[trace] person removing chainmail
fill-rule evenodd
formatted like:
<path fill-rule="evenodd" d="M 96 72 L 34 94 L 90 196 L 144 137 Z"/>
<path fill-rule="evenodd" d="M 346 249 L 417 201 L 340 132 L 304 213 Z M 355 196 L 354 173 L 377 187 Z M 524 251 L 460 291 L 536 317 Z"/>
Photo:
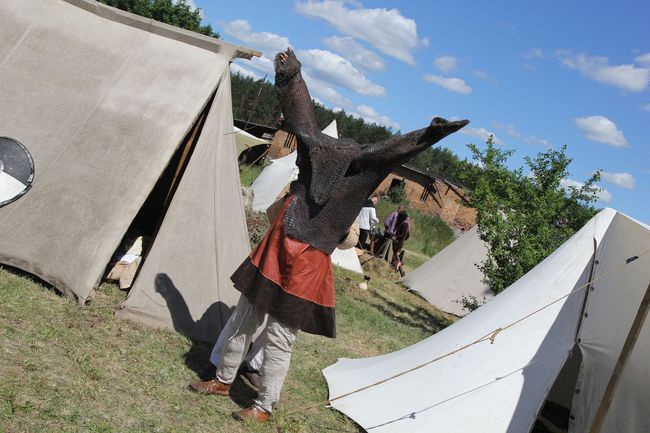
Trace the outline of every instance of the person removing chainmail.
<path fill-rule="evenodd" d="M 301 74 L 301 64 L 290 48 L 275 57 L 275 83 L 284 117 L 283 129 L 297 136 L 297 162 L 299 177 L 291 184 L 290 194 L 262 242 L 243 262 L 231 277 L 234 286 L 241 294 L 239 302 L 222 332 L 224 340 L 214 380 L 191 383 L 191 389 L 201 393 L 227 396 L 253 337 L 259 332 L 263 347 L 263 359 L 258 396 L 252 406 L 232 414 L 237 419 L 267 422 L 278 400 L 288 369 L 294 344 L 299 331 L 335 338 L 335 317 L 334 284 L 330 255 L 347 233 L 366 200 L 393 168 L 469 123 L 467 120 L 451 121 L 435 117 L 428 127 L 375 143 L 361 145 L 349 138 L 336 139 L 321 133 L 315 121 L 311 98 Z"/>

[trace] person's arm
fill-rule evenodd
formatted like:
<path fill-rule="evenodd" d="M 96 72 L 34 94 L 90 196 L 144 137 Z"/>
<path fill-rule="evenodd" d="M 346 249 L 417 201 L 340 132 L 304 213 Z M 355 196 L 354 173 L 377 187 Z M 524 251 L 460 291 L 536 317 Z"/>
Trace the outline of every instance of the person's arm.
<path fill-rule="evenodd" d="M 282 113 L 284 117 L 285 126 L 289 131 L 301 136 L 314 136 L 320 132 L 316 123 L 310 95 L 301 73 L 301 64 L 296 57 L 294 51 L 289 47 L 287 51 L 279 53 L 275 58 L 275 86 L 278 92 Z"/>
<path fill-rule="evenodd" d="M 360 153 L 354 158 L 351 166 L 355 171 L 370 168 L 382 168 L 387 165 L 398 165 L 406 161 L 412 156 L 436 143 L 445 137 L 459 130 L 470 122 L 468 120 L 448 121 L 442 118 L 437 117 L 433 119 L 428 127 L 390 138 L 388 140 L 376 143 L 361 145 Z"/>
<path fill-rule="evenodd" d="M 370 207 L 370 222 L 371 228 L 372 228 L 377 225 L 379 221 L 376 214 L 376 210 L 373 206 L 371 209 Z"/>

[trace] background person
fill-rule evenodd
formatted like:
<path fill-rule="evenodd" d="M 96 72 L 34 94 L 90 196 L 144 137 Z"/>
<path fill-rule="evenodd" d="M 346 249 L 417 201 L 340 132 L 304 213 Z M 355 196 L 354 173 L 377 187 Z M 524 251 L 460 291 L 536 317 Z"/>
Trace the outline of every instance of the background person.
<path fill-rule="evenodd" d="M 410 226 L 408 214 L 404 211 L 400 211 L 397 215 L 395 223 L 395 232 L 392 238 L 393 254 L 391 264 L 395 270 L 400 271 L 403 265 L 400 253 L 403 249 L 404 243 L 410 236 Z"/>
<path fill-rule="evenodd" d="M 364 204 L 359 214 L 359 225 L 360 229 L 359 242 L 359 247 L 363 249 L 370 249 L 367 241 L 371 234 L 371 230 L 377 225 L 379 221 L 376 215 L 375 205 L 378 201 L 378 197 L 373 194 Z"/>

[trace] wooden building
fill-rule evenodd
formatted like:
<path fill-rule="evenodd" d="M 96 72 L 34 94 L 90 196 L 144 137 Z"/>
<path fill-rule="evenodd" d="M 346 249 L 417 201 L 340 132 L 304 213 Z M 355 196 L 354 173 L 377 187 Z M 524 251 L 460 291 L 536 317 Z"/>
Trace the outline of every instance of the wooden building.
<path fill-rule="evenodd" d="M 462 187 L 413 167 L 402 165 L 393 170 L 385 180 L 379 186 L 375 192 L 381 195 L 386 194 L 392 188 L 404 188 L 407 201 L 407 207 L 426 213 L 438 216 L 449 225 L 458 229 L 467 230 L 476 224 L 476 210 L 469 207 Z"/>

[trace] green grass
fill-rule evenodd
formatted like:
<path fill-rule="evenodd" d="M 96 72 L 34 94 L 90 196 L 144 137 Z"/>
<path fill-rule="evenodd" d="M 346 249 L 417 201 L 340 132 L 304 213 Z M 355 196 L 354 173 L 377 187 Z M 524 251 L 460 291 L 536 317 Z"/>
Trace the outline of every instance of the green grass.
<path fill-rule="evenodd" d="M 341 413 L 321 406 L 287 419 L 286 413 L 328 399 L 328 390 L 321 371 L 341 357 L 351 358 L 373 356 L 401 349 L 425 338 L 451 323 L 452 318 L 396 284 L 397 274 L 383 261 L 374 259 L 364 264 L 369 290 L 358 289 L 363 277 L 334 267 L 337 307 L 337 339 L 329 339 L 302 333 L 297 342 L 280 404 L 274 415 L 274 422 L 264 426 L 238 423 L 231 418 L 230 413 L 250 404 L 255 394 L 244 382 L 236 381 L 231 398 L 202 396 L 187 391 L 187 385 L 209 366 L 210 345 L 192 340 L 170 331 L 149 329 L 137 324 L 115 319 L 113 313 L 125 296 L 115 285 L 103 284 L 88 307 L 81 308 L 73 301 L 60 295 L 31 278 L 0 268 L 0 422 L 0 432 L 270 432 L 278 433 L 337 432 L 359 432 L 360 428 Z M 428 259 L 429 244 L 442 249 L 445 230 L 430 217 L 410 212 L 415 225 L 412 237 L 407 243 L 407 269 L 413 269 Z M 241 166 L 242 185 L 249 186 L 262 170 L 261 166 Z M 396 206 L 381 200 L 377 211 L 382 220 Z M 425 233 L 432 226 L 433 233 Z"/>
<path fill-rule="evenodd" d="M 260 174 L 264 168 L 264 164 L 254 164 L 256 165 L 241 164 L 239 167 L 240 173 L 241 185 L 244 187 L 250 187 L 254 181 Z"/>
<path fill-rule="evenodd" d="M 358 289 L 361 277 L 336 268 L 335 274 L 338 338 L 330 339 L 302 333 L 298 340 L 280 404 L 274 415 L 275 422 L 265 426 L 244 425 L 232 420 L 230 413 L 251 403 L 254 393 L 242 382 L 236 381 L 232 398 L 202 396 L 187 391 L 187 384 L 197 379 L 197 371 L 208 365 L 210 345 L 194 341 L 170 331 L 149 329 L 127 321 L 115 319 L 112 312 L 125 295 L 115 285 L 103 284 L 88 307 L 80 308 L 75 302 L 28 278 L 0 268 L 0 428 L 2 432 L 334 432 L 359 432 L 359 427 L 340 413 L 322 406 L 288 419 L 285 413 L 326 399 L 328 392 L 321 370 L 337 361 L 339 357 L 365 357 L 394 351 L 412 344 L 430 335 L 449 323 L 451 318 L 436 310 L 423 300 L 378 275 L 369 281 L 369 291 Z"/>

